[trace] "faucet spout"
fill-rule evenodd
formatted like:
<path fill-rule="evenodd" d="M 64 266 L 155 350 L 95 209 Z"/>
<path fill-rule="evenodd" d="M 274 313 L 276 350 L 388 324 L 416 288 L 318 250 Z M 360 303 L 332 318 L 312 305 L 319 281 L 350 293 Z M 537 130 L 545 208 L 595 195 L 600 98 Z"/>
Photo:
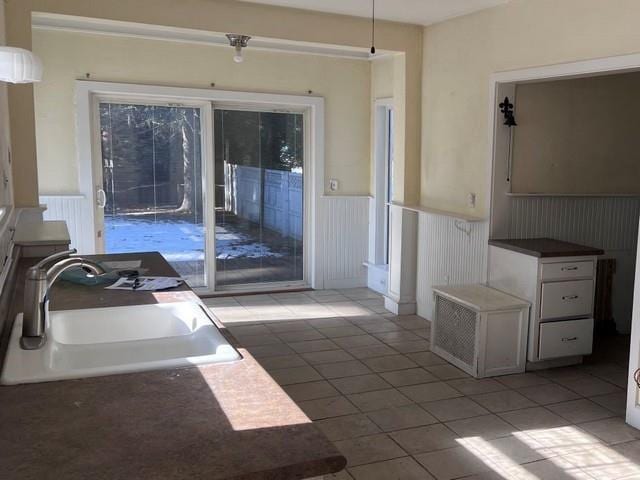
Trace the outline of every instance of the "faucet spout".
<path fill-rule="evenodd" d="M 23 322 L 23 330 L 20 344 L 23 349 L 29 350 L 41 348 L 46 342 L 46 322 L 48 310 L 49 289 L 63 272 L 74 267 L 80 267 L 94 275 L 100 275 L 107 273 L 101 265 L 81 257 L 70 257 L 71 254 L 76 253 L 75 249 L 53 255 L 43 260 L 28 270 L 25 282 L 25 288 Z"/>

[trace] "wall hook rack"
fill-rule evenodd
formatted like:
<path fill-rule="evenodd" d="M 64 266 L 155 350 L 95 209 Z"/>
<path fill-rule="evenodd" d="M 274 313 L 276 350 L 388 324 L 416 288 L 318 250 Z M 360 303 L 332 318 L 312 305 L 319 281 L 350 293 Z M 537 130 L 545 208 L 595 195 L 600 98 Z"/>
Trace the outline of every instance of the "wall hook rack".
<path fill-rule="evenodd" d="M 470 237 L 472 228 L 472 224 L 469 222 L 462 220 L 455 220 L 454 224 L 455 228 L 467 235 L 469 237 Z"/>

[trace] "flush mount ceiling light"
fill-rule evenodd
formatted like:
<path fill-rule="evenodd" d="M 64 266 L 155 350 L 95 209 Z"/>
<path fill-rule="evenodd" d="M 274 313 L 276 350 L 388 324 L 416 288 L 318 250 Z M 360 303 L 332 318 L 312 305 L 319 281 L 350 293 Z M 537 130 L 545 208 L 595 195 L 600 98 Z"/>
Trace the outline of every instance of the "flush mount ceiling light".
<path fill-rule="evenodd" d="M 234 62 L 239 63 L 243 63 L 242 48 L 246 47 L 251 37 L 246 35 L 238 34 L 226 34 L 226 38 L 227 37 L 231 46 L 235 48 Z"/>
<path fill-rule="evenodd" d="M 2 46 L 0 49 L 0 81 L 15 83 L 30 83 L 42 81 L 42 64 L 39 58 L 31 52 L 25 49 Z"/>

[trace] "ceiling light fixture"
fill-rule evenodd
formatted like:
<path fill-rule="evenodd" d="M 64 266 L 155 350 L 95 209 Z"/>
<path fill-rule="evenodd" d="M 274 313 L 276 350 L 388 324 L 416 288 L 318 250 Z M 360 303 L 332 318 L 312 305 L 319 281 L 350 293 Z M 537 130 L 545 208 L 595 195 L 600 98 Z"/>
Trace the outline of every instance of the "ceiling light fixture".
<path fill-rule="evenodd" d="M 248 42 L 251 37 L 246 35 L 238 34 L 226 34 L 231 46 L 235 48 L 235 54 L 233 58 L 234 62 L 239 63 L 243 62 L 242 48 L 247 47 Z"/>
<path fill-rule="evenodd" d="M 0 81 L 12 83 L 30 83 L 42 81 L 42 64 L 39 58 L 31 52 L 27 50 L 19 48 L 0 46 Z"/>
<path fill-rule="evenodd" d="M 375 0 L 372 0 L 372 14 L 371 35 L 371 47 L 370 51 L 371 55 L 375 55 L 376 51 L 375 46 Z"/>

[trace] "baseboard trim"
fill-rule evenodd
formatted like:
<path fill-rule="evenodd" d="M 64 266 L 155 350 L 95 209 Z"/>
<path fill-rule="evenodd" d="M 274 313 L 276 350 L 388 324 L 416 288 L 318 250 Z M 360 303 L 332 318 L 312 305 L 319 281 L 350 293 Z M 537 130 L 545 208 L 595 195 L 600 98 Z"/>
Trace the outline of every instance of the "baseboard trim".
<path fill-rule="evenodd" d="M 367 287 L 367 278 L 364 276 L 360 277 L 344 279 L 325 279 L 324 284 L 324 289 L 335 289 L 356 288 Z"/>
<path fill-rule="evenodd" d="M 416 314 L 416 302 L 397 302 L 391 298 L 385 296 L 384 301 L 384 305 L 386 309 L 393 313 L 397 315 L 409 315 Z"/>
<path fill-rule="evenodd" d="M 545 369 L 562 367 L 582 364 L 583 360 L 583 356 L 570 356 L 560 358 L 547 360 L 543 361 L 533 362 L 527 361 L 526 366 L 526 371 L 533 371 Z"/>

